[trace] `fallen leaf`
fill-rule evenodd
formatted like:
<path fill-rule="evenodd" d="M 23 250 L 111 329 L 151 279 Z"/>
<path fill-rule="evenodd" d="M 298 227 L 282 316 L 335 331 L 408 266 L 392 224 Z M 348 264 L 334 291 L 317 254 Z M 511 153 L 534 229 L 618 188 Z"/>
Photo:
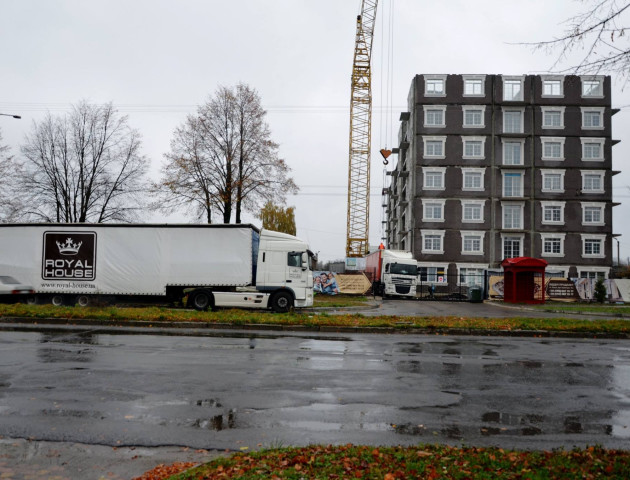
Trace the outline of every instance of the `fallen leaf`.
<path fill-rule="evenodd" d="M 149 471 L 144 473 L 142 476 L 133 478 L 132 480 L 162 480 L 187 470 L 195 466 L 195 463 L 187 462 L 177 462 L 171 465 L 167 465 L 161 464 Z"/>

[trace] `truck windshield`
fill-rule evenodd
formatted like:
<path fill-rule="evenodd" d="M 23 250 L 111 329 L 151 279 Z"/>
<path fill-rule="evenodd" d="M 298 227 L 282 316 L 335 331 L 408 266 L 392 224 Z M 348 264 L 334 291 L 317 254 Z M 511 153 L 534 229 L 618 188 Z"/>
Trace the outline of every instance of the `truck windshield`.
<path fill-rule="evenodd" d="M 406 275 L 410 275 L 417 276 L 417 266 L 411 264 L 393 263 L 390 267 L 390 273 L 395 274 Z"/>

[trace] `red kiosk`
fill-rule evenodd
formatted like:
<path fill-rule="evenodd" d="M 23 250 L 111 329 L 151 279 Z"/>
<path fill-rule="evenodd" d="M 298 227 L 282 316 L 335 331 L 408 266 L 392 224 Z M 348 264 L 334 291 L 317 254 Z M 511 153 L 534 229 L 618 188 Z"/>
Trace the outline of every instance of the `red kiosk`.
<path fill-rule="evenodd" d="M 504 301 L 510 303 L 526 303 L 533 304 L 544 303 L 545 299 L 545 269 L 548 264 L 545 260 L 527 257 L 517 257 L 503 260 L 502 265 L 504 272 Z"/>

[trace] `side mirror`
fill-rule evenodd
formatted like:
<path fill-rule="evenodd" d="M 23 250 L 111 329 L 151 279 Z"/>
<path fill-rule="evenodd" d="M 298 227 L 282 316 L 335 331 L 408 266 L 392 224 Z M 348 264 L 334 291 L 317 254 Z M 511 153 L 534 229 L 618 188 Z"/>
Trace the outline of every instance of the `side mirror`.
<path fill-rule="evenodd" d="M 301 260 L 301 266 L 303 271 L 307 270 L 309 265 L 309 261 L 308 254 L 306 253 L 302 253 Z"/>

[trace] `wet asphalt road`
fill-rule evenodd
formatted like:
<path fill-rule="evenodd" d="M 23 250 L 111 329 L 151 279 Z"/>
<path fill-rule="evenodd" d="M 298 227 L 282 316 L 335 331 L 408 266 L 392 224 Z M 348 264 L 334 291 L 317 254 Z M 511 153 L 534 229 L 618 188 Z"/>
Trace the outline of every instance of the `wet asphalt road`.
<path fill-rule="evenodd" d="M 3 332 L 0 337 L 0 437 L 118 446 L 186 446 L 197 449 L 237 449 L 317 443 L 410 444 L 428 442 L 542 449 L 598 444 L 613 448 L 630 448 L 630 344 L 626 341 L 394 335 L 206 331 L 202 336 L 113 335 L 96 327 L 55 331 Z"/>

